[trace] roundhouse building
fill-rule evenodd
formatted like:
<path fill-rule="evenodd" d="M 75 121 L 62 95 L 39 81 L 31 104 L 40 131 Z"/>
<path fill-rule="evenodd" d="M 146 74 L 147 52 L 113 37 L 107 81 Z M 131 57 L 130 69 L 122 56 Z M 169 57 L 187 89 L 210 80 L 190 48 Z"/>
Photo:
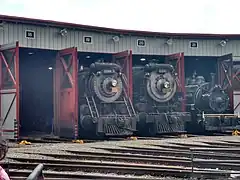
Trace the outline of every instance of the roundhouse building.
<path fill-rule="evenodd" d="M 67 121 L 75 130 L 75 137 L 78 134 L 77 129 L 77 88 L 74 84 L 78 68 L 99 59 L 110 59 L 116 56 L 121 56 L 130 62 L 128 67 L 156 59 L 161 60 L 168 57 L 179 60 L 184 58 L 184 62 L 177 63 L 180 73 L 184 73 L 184 78 L 192 75 L 194 71 L 209 78 L 211 72 L 216 70 L 216 64 L 227 62 L 230 58 L 237 62 L 240 56 L 240 35 L 235 35 L 221 34 L 216 35 L 210 34 L 180 34 L 124 30 L 89 26 L 77 24 L 8 16 L 0 15 L 0 65 L 1 83 L 0 96 L 1 108 L 0 115 L 3 122 L 3 132 L 10 139 L 16 138 L 38 132 L 45 133 L 51 133 L 53 128 L 56 135 L 62 135 L 60 130 L 65 124 L 61 121 Z M 239 97 L 237 90 L 233 99 L 234 109 L 238 111 Z M 57 74 L 56 69 L 61 67 L 65 70 L 65 74 Z M 57 81 L 65 81 L 65 87 L 56 86 Z M 61 98 L 55 94 L 60 91 L 61 93 Z M 180 80 L 184 84 L 184 79 Z M 224 76 L 228 77 L 228 73 Z M 185 73 L 183 70 L 185 66 Z"/>

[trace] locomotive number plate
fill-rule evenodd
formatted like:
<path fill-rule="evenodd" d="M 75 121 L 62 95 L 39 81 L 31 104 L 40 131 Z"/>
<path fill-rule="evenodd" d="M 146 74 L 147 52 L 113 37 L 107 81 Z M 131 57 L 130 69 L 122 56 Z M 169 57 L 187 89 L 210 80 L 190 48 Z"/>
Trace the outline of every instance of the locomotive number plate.
<path fill-rule="evenodd" d="M 117 87 L 112 87 L 112 92 L 118 92 L 119 90 L 119 88 Z"/>
<path fill-rule="evenodd" d="M 171 91 L 171 89 L 164 89 L 166 88 L 162 89 L 162 91 L 163 93 L 167 93 Z"/>

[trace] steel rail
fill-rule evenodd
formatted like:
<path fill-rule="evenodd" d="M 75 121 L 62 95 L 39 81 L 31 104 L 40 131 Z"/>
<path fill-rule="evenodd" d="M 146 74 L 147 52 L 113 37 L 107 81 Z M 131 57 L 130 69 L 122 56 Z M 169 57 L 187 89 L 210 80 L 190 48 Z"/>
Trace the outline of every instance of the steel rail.
<path fill-rule="evenodd" d="M 191 168 L 173 167 L 149 166 L 137 165 L 139 166 L 134 165 L 116 166 L 91 165 L 85 164 L 87 165 L 82 165 L 60 164 L 46 164 L 45 162 L 44 166 L 46 170 L 50 170 L 52 171 L 54 170 L 63 172 L 64 171 L 68 172 L 69 171 L 74 172 L 80 171 L 89 172 L 94 173 L 92 172 L 105 173 L 127 174 L 142 175 L 166 176 L 179 177 L 191 177 L 192 173 Z M 212 170 L 194 169 L 194 176 L 198 176 L 223 177 L 227 177 L 231 175 L 232 174 L 240 174 L 240 171 L 226 171 L 220 170 L 216 171 Z M 13 168 L 10 172 L 10 177 L 13 170 L 14 169 L 32 169 L 38 164 L 34 163 L 21 163 L 11 162 L 10 165 Z M 45 171 L 43 175 L 47 177 L 46 172 Z M 55 176 L 58 177 L 60 176 Z"/>
<path fill-rule="evenodd" d="M 39 155 L 48 156 L 60 159 L 56 162 L 61 163 L 68 163 L 68 161 L 73 164 L 80 164 L 83 162 L 78 160 L 91 160 L 120 162 L 131 163 L 144 164 L 144 163 L 156 165 L 183 166 L 187 167 L 186 166 L 190 167 L 194 162 L 195 167 L 202 168 L 216 168 L 224 170 L 232 169 L 233 170 L 238 170 L 240 169 L 240 165 L 238 164 L 239 160 L 231 160 L 227 159 L 227 158 L 222 160 L 216 159 L 195 159 L 191 160 L 191 158 L 178 158 L 167 156 L 155 156 L 155 159 L 150 156 L 144 158 L 138 157 L 131 157 L 115 156 L 110 154 L 104 155 L 103 156 L 100 152 L 99 155 L 87 155 L 61 154 L 53 154 L 39 153 Z M 74 162 L 70 161 L 74 159 L 75 160 Z M 33 154 L 38 154 L 36 153 L 30 153 Z M 60 161 L 63 160 L 65 161 Z"/>
<path fill-rule="evenodd" d="M 190 150 L 186 151 L 178 150 L 177 147 L 174 149 L 156 149 L 150 148 L 130 147 L 120 148 L 100 147 L 95 147 L 95 149 L 98 149 L 110 151 L 112 153 L 120 153 L 127 154 L 125 153 L 134 154 L 150 155 L 159 156 L 167 156 L 180 157 L 184 157 L 191 158 L 192 154 L 193 153 L 195 158 L 200 158 L 204 159 L 205 158 L 210 159 L 208 158 L 215 159 L 230 159 L 228 158 L 240 159 L 240 155 L 239 154 L 229 153 L 230 152 L 226 153 L 225 151 L 219 151 L 218 153 L 206 152 L 202 153 L 201 151 L 196 152 L 191 152 Z M 76 153 L 77 155 L 77 150 Z"/>
<path fill-rule="evenodd" d="M 134 176 L 135 175 L 129 176 L 129 175 L 125 177 L 116 175 L 108 174 L 89 174 L 85 173 L 80 174 L 75 172 L 76 173 L 71 173 L 53 172 L 49 172 L 45 171 L 44 174 L 45 177 L 44 180 L 46 179 L 53 180 L 67 180 L 67 179 L 71 180 L 76 179 L 74 180 L 81 179 L 101 179 L 106 180 L 104 179 L 113 180 L 145 180 L 148 178 L 144 177 L 140 177 Z M 10 178 L 13 179 L 19 180 L 21 179 L 17 179 L 20 177 L 25 180 L 26 180 L 26 178 L 31 172 L 31 170 L 14 170 L 14 169 L 10 171 Z M 162 180 L 162 178 L 156 178 L 158 177 L 151 178 L 151 177 L 148 179 Z"/>
<path fill-rule="evenodd" d="M 161 163 L 169 161 L 169 162 L 173 161 L 172 162 L 186 161 L 190 159 L 190 158 L 179 157 L 163 156 L 142 156 L 144 157 L 138 156 L 125 156 L 114 154 L 107 154 L 103 153 L 103 154 L 100 153 L 96 155 L 86 154 L 76 154 L 78 155 L 72 154 L 56 154 L 38 153 L 28 153 L 31 154 L 36 154 L 44 156 L 53 157 L 58 159 L 62 159 L 87 160 L 103 160 L 108 161 L 106 160 L 119 161 L 124 161 L 124 162 L 128 161 L 133 162 L 152 163 Z"/>
<path fill-rule="evenodd" d="M 223 141 L 219 142 L 205 141 L 200 141 L 203 143 L 211 145 L 211 147 L 215 147 L 213 146 L 217 147 L 221 146 L 222 147 L 240 147 L 240 143 L 238 142 L 229 142 L 231 141 L 227 142 Z"/>
<path fill-rule="evenodd" d="M 73 155 L 67 154 L 69 155 L 63 154 L 48 154 L 42 153 L 38 155 L 44 155 L 53 157 L 58 159 L 48 160 L 46 160 L 48 164 L 49 163 L 71 164 L 76 164 L 80 165 L 83 164 L 87 164 L 89 160 L 91 162 L 90 163 L 98 161 L 105 162 L 109 161 L 111 164 L 111 160 L 113 162 L 125 163 L 146 164 L 158 165 L 177 166 L 191 167 L 193 162 L 194 167 L 203 168 L 217 168 L 223 170 L 227 170 L 231 169 L 234 170 L 238 170 L 240 169 L 240 165 L 238 165 L 239 160 L 226 160 L 212 159 L 208 160 L 204 159 L 198 159 L 184 158 L 174 159 L 174 157 L 160 157 L 155 159 L 151 158 L 137 158 L 133 157 L 133 158 L 129 157 L 107 156 L 102 155 L 98 156 L 94 155 Z M 11 158 L 20 162 L 41 162 L 45 160 L 43 160 L 39 161 L 38 159 L 33 159 L 17 158 Z M 104 162 L 100 164 L 104 165 Z"/>
<path fill-rule="evenodd" d="M 230 145 L 225 144 L 221 143 L 223 144 L 219 144 L 215 143 L 215 144 L 212 142 L 208 142 L 212 144 L 190 144 L 182 143 L 174 142 L 169 143 L 172 144 L 185 147 L 188 148 L 196 147 L 201 148 L 199 147 L 204 148 L 221 148 L 219 147 L 224 148 L 231 147 L 229 148 L 234 147 L 235 147 L 237 146 L 233 146 L 229 144 Z"/>

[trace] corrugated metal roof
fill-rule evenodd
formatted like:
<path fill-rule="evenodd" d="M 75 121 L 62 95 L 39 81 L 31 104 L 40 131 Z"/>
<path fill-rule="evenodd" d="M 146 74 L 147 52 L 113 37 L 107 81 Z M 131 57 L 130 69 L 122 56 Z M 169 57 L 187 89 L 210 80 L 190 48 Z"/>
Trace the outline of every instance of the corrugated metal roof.
<path fill-rule="evenodd" d="M 207 34 L 187 33 L 176 33 L 156 32 L 142 31 L 130 30 L 118 29 L 102 27 L 93 26 L 78 24 L 63 22 L 54 21 L 50 20 L 45 20 L 29 18 L 12 16 L 2 15 L 0 15 L 0 21 L 13 22 L 29 24 L 38 25 L 50 26 L 59 27 L 73 28 L 78 29 L 90 31 L 94 31 L 110 33 L 123 34 L 128 34 L 146 36 L 155 36 L 168 37 L 197 38 L 215 38 L 238 39 L 240 38 L 240 34 Z"/>

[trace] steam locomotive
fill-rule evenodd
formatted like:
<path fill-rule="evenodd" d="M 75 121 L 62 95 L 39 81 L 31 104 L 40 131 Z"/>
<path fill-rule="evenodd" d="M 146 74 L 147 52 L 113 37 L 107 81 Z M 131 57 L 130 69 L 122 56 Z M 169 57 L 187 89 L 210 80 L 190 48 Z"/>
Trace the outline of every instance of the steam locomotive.
<path fill-rule="evenodd" d="M 186 85 L 185 87 L 186 91 L 187 109 L 191 114 L 192 118 L 191 125 L 189 125 L 190 129 L 194 130 L 195 132 L 216 131 L 221 131 L 223 127 L 231 126 L 232 122 L 232 118 L 225 116 L 230 110 L 230 98 L 228 93 L 226 89 L 225 89 L 215 82 L 215 74 L 211 72 L 211 81 L 207 83 L 203 76 L 198 76 L 195 71 L 192 76 L 186 79 Z M 187 130 L 190 131 L 192 130 Z"/>
<path fill-rule="evenodd" d="M 94 62 L 89 67 L 85 67 L 79 70 L 78 78 L 79 82 L 79 117 L 80 137 L 93 137 L 96 135 L 97 137 L 116 136 L 125 136 L 132 135 L 136 130 L 136 115 L 131 101 L 126 91 L 127 87 L 126 85 L 127 79 L 125 75 L 121 70 L 122 69 L 120 65 L 114 63 L 102 62 Z"/>
<path fill-rule="evenodd" d="M 142 66 L 137 66 L 133 67 L 133 97 L 134 107 L 138 116 L 138 123 L 137 125 L 138 133 L 142 135 L 153 136 L 158 134 L 185 132 L 185 118 L 190 118 L 190 115 L 185 115 L 187 114 L 181 111 L 181 106 L 182 94 L 178 90 L 178 84 L 176 80 L 176 74 L 175 70 L 173 66 L 169 64 L 161 64 L 152 62 Z"/>

